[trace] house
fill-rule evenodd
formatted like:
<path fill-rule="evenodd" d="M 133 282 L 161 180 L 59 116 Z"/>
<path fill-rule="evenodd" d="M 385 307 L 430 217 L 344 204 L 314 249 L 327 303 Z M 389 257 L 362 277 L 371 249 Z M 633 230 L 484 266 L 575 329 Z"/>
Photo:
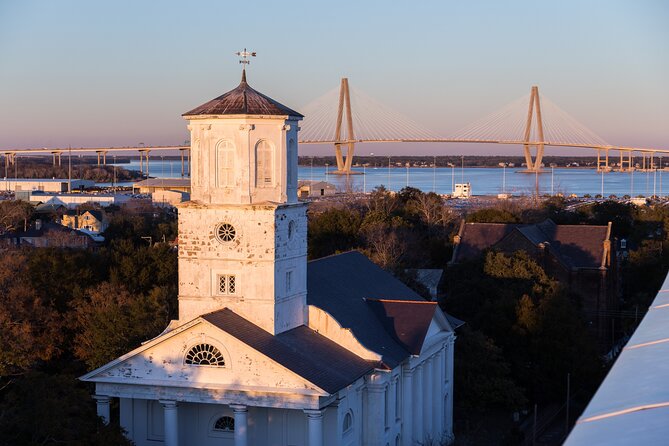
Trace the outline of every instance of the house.
<path fill-rule="evenodd" d="M 526 252 L 542 266 L 548 274 L 554 277 L 570 291 L 579 296 L 585 316 L 602 341 L 609 340 L 610 321 L 606 313 L 617 309 L 619 297 L 618 270 L 614 248 L 611 238 L 611 222 L 606 226 L 584 225 L 557 225 L 551 219 L 535 224 L 462 223 L 458 234 L 454 240 L 455 245 L 451 265 L 478 258 L 488 249 L 511 253 L 522 250 Z"/>
<path fill-rule="evenodd" d="M 325 182 L 321 181 L 316 181 L 304 180 L 299 182 L 298 188 L 299 198 L 305 198 L 327 196 L 332 196 L 336 194 L 336 186 L 330 183 Z"/>
<path fill-rule="evenodd" d="M 49 193 L 38 191 L 30 192 L 30 201 L 57 206 L 61 205 L 70 209 L 74 209 L 83 204 L 96 204 L 102 207 L 107 207 L 111 205 L 115 205 L 119 206 L 127 202 L 131 198 L 127 195 L 123 194 L 117 194 L 99 193 L 95 194 L 91 193 Z"/>
<path fill-rule="evenodd" d="M 105 211 L 99 210 L 86 210 L 81 212 L 70 210 L 63 214 L 60 220 L 60 224 L 69 228 L 80 230 L 84 231 L 88 233 L 97 235 L 105 231 L 109 224 Z"/>
<path fill-rule="evenodd" d="M 16 192 L 21 191 L 39 191 L 57 193 L 67 192 L 69 190 L 79 190 L 92 187 L 96 184 L 93 181 L 76 179 L 71 180 L 65 179 L 9 179 L 5 178 L 0 180 L 0 190 L 11 190 Z"/>
<path fill-rule="evenodd" d="M 140 181 L 133 184 L 133 192 L 143 194 L 151 194 L 158 191 L 178 191 L 187 193 L 191 192 L 191 178 L 150 178 L 145 180 Z"/>
<path fill-rule="evenodd" d="M 109 421 L 112 398 L 119 398 L 120 423 L 137 446 L 160 445 L 299 445 L 306 446 L 411 444 L 452 436 L 453 369 L 454 334 L 452 324 L 435 302 L 428 302 L 357 251 L 307 262 L 307 203 L 298 201 L 297 165 L 299 113 L 250 88 L 244 71 L 239 87 L 184 114 L 191 134 L 192 185 L 191 200 L 179 205 L 179 316 L 156 338 L 80 378 L 95 385 L 98 414 Z"/>
<path fill-rule="evenodd" d="M 49 222 L 42 222 L 39 218 L 34 224 L 25 231 L 5 234 L 4 233 L 2 245 L 7 247 L 12 246 L 20 246 L 40 248 L 49 247 L 74 248 L 86 248 L 93 245 L 93 240 L 86 234 L 80 231 L 70 229 L 58 224 Z"/>

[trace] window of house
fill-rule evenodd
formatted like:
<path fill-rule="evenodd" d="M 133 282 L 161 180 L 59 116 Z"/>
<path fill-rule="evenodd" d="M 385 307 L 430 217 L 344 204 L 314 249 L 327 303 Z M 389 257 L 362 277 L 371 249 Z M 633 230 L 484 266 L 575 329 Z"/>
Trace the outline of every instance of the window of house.
<path fill-rule="evenodd" d="M 222 295 L 232 295 L 236 294 L 236 275 L 232 274 L 218 274 L 217 277 L 217 294 Z"/>
<path fill-rule="evenodd" d="M 186 354 L 184 364 L 224 367 L 225 363 L 223 356 L 219 349 L 210 344 L 203 343 L 193 346 Z"/>
<path fill-rule="evenodd" d="M 216 157 L 216 178 L 218 187 L 229 187 L 234 186 L 235 177 L 234 173 L 235 159 L 235 148 L 232 142 L 225 140 L 217 142 L 216 149 L 217 156 Z"/>
<path fill-rule="evenodd" d="M 234 424 L 234 418 L 229 416 L 224 416 L 217 419 L 214 425 L 213 430 L 223 432 L 234 432 L 235 427 Z"/>
<path fill-rule="evenodd" d="M 290 293 L 292 290 L 292 285 L 293 271 L 287 271 L 286 274 L 286 293 Z"/>
<path fill-rule="evenodd" d="M 353 426 L 353 422 L 352 415 L 351 411 L 349 411 L 345 414 L 342 427 L 342 432 L 345 433 L 351 430 Z"/>
<path fill-rule="evenodd" d="M 219 241 L 224 242 L 230 242 L 236 239 L 237 234 L 236 230 L 234 226 L 228 223 L 222 223 L 217 226 L 215 233 Z"/>
<path fill-rule="evenodd" d="M 273 149 L 271 144 L 268 141 L 262 140 L 256 144 L 256 187 L 271 187 L 273 183 Z"/>

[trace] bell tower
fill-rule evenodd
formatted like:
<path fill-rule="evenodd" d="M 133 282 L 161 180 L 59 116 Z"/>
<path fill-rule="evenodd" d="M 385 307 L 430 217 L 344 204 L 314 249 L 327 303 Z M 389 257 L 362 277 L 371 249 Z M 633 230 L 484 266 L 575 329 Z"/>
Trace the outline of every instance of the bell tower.
<path fill-rule="evenodd" d="M 307 230 L 306 205 L 297 201 L 297 155 L 298 123 L 303 115 L 250 88 L 244 70 L 238 87 L 184 114 L 191 136 L 191 201 L 179 205 L 179 324 L 184 323 L 198 316 L 227 307 L 271 333 L 276 334 L 307 323 L 306 286 Z"/>

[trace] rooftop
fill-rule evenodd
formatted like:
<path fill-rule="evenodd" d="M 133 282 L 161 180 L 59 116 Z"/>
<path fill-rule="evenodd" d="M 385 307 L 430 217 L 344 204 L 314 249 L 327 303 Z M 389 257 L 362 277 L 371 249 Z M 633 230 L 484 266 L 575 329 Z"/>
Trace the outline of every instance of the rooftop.
<path fill-rule="evenodd" d="M 246 79 L 246 74 L 244 69 L 240 84 L 234 89 L 183 114 L 183 116 L 208 115 L 285 115 L 302 118 L 301 114 L 260 93 L 249 86 Z"/>

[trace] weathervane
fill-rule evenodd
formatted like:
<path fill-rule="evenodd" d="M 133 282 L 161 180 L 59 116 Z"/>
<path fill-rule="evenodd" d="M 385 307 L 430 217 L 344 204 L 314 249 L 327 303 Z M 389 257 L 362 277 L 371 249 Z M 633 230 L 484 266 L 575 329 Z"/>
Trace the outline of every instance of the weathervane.
<path fill-rule="evenodd" d="M 244 50 L 239 52 L 234 53 L 242 58 L 239 62 L 241 64 L 245 64 L 245 65 L 250 63 L 249 57 L 256 57 L 256 52 L 249 52 L 245 47 Z"/>

